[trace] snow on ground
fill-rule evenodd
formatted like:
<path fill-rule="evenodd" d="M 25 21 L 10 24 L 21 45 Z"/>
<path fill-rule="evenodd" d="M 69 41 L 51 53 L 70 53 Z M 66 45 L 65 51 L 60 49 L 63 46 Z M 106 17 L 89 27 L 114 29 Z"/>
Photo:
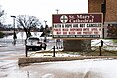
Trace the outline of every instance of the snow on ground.
<path fill-rule="evenodd" d="M 17 38 L 18 39 L 26 39 L 26 33 L 24 32 L 19 32 L 16 34 Z M 43 32 L 31 32 L 31 35 L 35 37 L 40 37 L 42 33 Z M 11 36 L 4 37 L 3 40 L 4 38 L 7 39 L 13 39 L 13 35 L 9 35 Z"/>
<path fill-rule="evenodd" d="M 48 62 L 32 64 L 32 65 L 24 67 L 25 68 L 21 68 L 24 70 L 29 71 L 31 71 L 29 72 L 34 75 L 31 77 L 36 76 L 40 78 L 117 78 L 117 60 L 115 60 L 109 59 L 111 60 L 103 59 L 85 59 L 87 60 L 83 60 L 69 61 L 53 62 Z"/>
<path fill-rule="evenodd" d="M 101 46 L 100 40 L 101 41 L 102 40 L 103 42 L 103 47 L 102 48 L 106 50 L 113 51 L 117 51 L 117 44 L 113 43 L 113 41 L 112 40 L 102 39 L 95 39 L 96 40 L 91 40 L 91 46 Z"/>
<path fill-rule="evenodd" d="M 52 53 L 42 53 L 32 52 L 34 53 L 30 53 L 29 56 L 32 57 L 53 57 L 54 54 Z M 55 56 L 56 57 L 76 57 L 81 55 L 70 54 L 62 53 L 57 53 L 56 51 Z"/>
<path fill-rule="evenodd" d="M 95 40 L 91 40 L 91 45 L 94 46 L 101 46 L 101 42 L 100 44 L 101 40 L 103 41 L 103 46 L 109 46 L 107 45 L 112 46 L 113 45 L 113 41 L 112 40 L 100 39 L 93 39 Z"/>
<path fill-rule="evenodd" d="M 47 50 L 43 50 L 37 51 L 29 52 L 29 56 L 32 57 L 52 57 L 53 56 L 53 50 L 50 50 L 52 53 L 47 53 L 48 49 Z M 55 56 L 58 57 L 73 57 L 78 56 L 80 55 L 76 55 L 64 53 L 62 53 L 58 52 L 64 50 L 62 49 L 55 49 L 56 53 L 55 51 Z"/>
<path fill-rule="evenodd" d="M 20 32 L 16 34 L 18 40 L 19 39 L 26 39 L 26 33 L 24 32 Z M 44 39 L 44 37 L 40 37 L 42 33 L 43 32 L 31 32 L 31 35 L 34 37 L 36 37 Z M 13 39 L 13 35 L 9 36 L 8 35 L 7 39 Z M 47 37 L 47 39 L 53 39 L 51 37 Z"/>

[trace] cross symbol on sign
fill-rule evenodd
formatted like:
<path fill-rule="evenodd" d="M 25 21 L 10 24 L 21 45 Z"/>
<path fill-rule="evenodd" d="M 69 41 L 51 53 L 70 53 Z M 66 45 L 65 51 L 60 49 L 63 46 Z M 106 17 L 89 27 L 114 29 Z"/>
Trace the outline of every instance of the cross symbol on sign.
<path fill-rule="evenodd" d="M 68 21 L 68 17 L 66 15 L 62 15 L 60 18 L 60 20 L 62 23 L 66 23 Z"/>

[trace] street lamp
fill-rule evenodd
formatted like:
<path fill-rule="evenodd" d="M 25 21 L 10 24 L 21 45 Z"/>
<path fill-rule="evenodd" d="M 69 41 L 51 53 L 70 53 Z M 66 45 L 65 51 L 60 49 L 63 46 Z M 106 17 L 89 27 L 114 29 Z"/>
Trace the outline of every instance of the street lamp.
<path fill-rule="evenodd" d="M 15 27 L 15 20 L 16 16 L 11 16 L 13 19 L 13 25 L 14 29 L 13 36 L 14 41 L 13 42 L 14 46 L 16 44 L 16 40 L 17 36 L 16 38 Z"/>
<path fill-rule="evenodd" d="M 60 39 L 56 39 L 56 45 L 57 49 L 63 48 L 62 47 L 60 41 Z M 57 15 L 59 10 L 60 9 L 56 9 Z"/>
<path fill-rule="evenodd" d="M 46 38 L 47 31 L 46 28 L 46 24 L 47 26 L 46 22 L 48 22 L 44 20 L 45 24 L 44 35 L 44 41 L 45 43 L 47 39 Z"/>
<path fill-rule="evenodd" d="M 58 15 L 58 13 L 59 9 L 56 9 Z"/>

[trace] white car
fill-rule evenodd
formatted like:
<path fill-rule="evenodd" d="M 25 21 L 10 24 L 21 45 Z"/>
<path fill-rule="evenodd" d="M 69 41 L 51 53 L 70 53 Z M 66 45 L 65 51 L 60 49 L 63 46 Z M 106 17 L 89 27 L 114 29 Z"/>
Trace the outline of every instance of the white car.
<path fill-rule="evenodd" d="M 44 49 L 45 51 L 46 49 L 46 45 L 47 47 L 46 43 L 40 41 L 39 38 L 35 37 L 29 37 L 27 40 L 26 44 L 26 48 L 27 50 L 31 50 L 35 51 Z"/>

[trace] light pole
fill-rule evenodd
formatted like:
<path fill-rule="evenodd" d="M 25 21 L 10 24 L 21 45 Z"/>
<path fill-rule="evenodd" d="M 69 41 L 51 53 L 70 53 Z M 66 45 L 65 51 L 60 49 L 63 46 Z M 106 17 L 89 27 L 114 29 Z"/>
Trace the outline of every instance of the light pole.
<path fill-rule="evenodd" d="M 16 38 L 15 26 L 15 20 L 16 16 L 11 16 L 13 19 L 13 28 L 14 26 L 13 35 L 13 40 L 14 38 L 13 44 L 15 45 L 16 44 L 16 40 L 17 36 Z"/>
<path fill-rule="evenodd" d="M 61 44 L 60 39 L 56 39 L 56 45 L 57 49 L 58 49 L 62 48 Z M 60 9 L 56 9 L 57 15 L 59 10 Z"/>
<path fill-rule="evenodd" d="M 58 15 L 58 13 L 59 9 L 56 9 Z"/>
<path fill-rule="evenodd" d="M 46 38 L 47 31 L 46 28 L 46 24 L 47 26 L 46 22 L 48 22 L 44 20 L 45 24 L 44 35 L 44 41 L 45 43 L 47 39 Z"/>

